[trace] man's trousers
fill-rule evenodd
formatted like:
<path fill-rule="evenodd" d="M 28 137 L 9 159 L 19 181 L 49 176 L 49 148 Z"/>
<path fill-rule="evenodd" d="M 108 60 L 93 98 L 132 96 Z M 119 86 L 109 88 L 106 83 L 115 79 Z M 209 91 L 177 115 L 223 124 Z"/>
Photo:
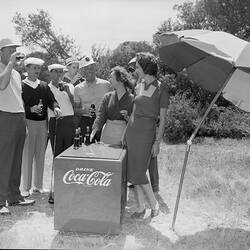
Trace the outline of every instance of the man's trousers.
<path fill-rule="evenodd" d="M 10 203 L 20 200 L 22 198 L 19 190 L 21 174 L 22 155 L 26 133 L 25 117 L 24 113 L 12 113 L 0 111 L 0 206 L 6 206 L 6 200 Z"/>

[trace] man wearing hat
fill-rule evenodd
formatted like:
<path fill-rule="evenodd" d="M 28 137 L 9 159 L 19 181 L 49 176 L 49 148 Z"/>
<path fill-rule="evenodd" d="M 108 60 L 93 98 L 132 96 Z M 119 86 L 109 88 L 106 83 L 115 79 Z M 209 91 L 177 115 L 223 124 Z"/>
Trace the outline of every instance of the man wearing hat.
<path fill-rule="evenodd" d="M 104 94 L 112 90 L 109 82 L 105 80 L 96 77 L 96 64 L 91 57 L 84 56 L 79 63 L 79 68 L 81 75 L 86 79 L 75 87 L 74 96 L 75 109 L 75 113 L 80 117 L 80 123 L 81 129 L 83 136 L 86 132 L 87 125 L 90 129 L 90 133 L 95 118 L 94 114 L 96 110 L 98 110 L 102 99 Z M 97 133 L 95 138 L 98 142 L 100 139 L 100 133 Z"/>
<path fill-rule="evenodd" d="M 85 79 L 78 73 L 79 67 L 79 62 L 77 58 L 71 57 L 67 59 L 66 60 L 66 64 L 67 70 L 63 77 L 62 81 L 64 82 L 73 84 L 73 86 L 75 86 Z"/>
<path fill-rule="evenodd" d="M 0 215 L 10 214 L 9 210 L 6 206 L 6 200 L 9 206 L 22 205 L 29 205 L 34 204 L 34 200 L 24 199 L 21 195 L 19 190 L 21 173 L 22 155 L 26 133 L 25 116 L 21 92 L 21 78 L 19 73 L 13 68 L 21 55 L 21 52 L 16 52 L 16 48 L 20 46 L 7 38 L 0 40 L 0 54 L 1 58 L 0 65 L 0 136 L 0 209 Z"/>
<path fill-rule="evenodd" d="M 55 144 L 55 152 L 53 152 L 55 157 L 66 149 L 73 144 L 74 132 L 74 127 L 73 120 L 74 112 L 73 108 L 74 100 L 74 86 L 70 83 L 66 83 L 61 81 L 61 80 L 65 66 L 58 64 L 53 64 L 48 66 L 50 73 L 51 81 L 49 85 L 51 90 L 59 104 L 62 112 L 61 119 L 56 120 L 55 115 L 49 110 L 49 135 L 51 143 L 52 148 L 54 151 L 54 142 Z M 56 133 L 56 142 L 54 141 L 55 137 Z"/>
<path fill-rule="evenodd" d="M 43 178 L 45 154 L 47 143 L 47 130 L 48 107 L 52 110 L 55 116 L 59 117 L 61 113 L 59 106 L 54 96 L 46 82 L 41 82 L 38 78 L 40 74 L 42 65 L 44 64 L 44 61 L 38 58 L 30 57 L 23 61 L 28 75 L 22 82 L 23 84 L 23 88 L 22 96 L 23 98 L 26 116 L 26 120 L 28 131 L 28 135 L 26 139 L 23 156 L 22 173 L 21 185 L 20 188 L 23 196 L 28 196 L 31 188 L 32 180 L 32 172 L 33 158 L 34 160 L 34 180 L 33 193 L 43 193 Z"/>

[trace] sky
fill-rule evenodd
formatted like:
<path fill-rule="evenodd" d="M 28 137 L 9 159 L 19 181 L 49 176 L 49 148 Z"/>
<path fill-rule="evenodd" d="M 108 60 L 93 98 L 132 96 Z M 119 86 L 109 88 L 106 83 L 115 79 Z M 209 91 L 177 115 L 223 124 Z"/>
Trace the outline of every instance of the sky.
<path fill-rule="evenodd" d="M 0 39 L 8 37 L 20 42 L 20 38 L 15 34 L 14 25 L 11 21 L 16 12 L 20 12 L 24 17 L 31 13 L 37 13 L 37 9 L 43 9 L 49 12 L 52 19 L 53 26 L 55 31 L 69 36 L 75 40 L 76 45 L 80 46 L 81 53 L 85 55 L 91 53 L 91 46 L 95 44 L 98 47 L 104 47 L 112 49 L 116 48 L 119 44 L 125 41 L 145 41 L 152 42 L 152 36 L 163 21 L 169 18 L 176 18 L 176 13 L 173 9 L 174 4 L 182 3 L 186 0 L 38 0 L 0 0 L 1 7 L 0 12 L 0 21 L 1 25 L 0 34 Z"/>

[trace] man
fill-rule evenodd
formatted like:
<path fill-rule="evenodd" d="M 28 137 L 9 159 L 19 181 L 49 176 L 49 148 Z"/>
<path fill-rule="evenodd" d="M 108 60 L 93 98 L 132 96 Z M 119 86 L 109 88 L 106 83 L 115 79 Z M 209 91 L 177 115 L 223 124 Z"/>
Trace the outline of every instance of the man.
<path fill-rule="evenodd" d="M 84 80 L 80 74 L 78 73 L 79 67 L 79 62 L 77 58 L 71 57 L 67 59 L 66 58 L 66 63 L 67 71 L 64 75 L 62 81 L 64 82 L 73 84 L 73 86 L 75 86 Z"/>
<path fill-rule="evenodd" d="M 48 114 L 47 109 L 50 108 L 56 116 L 59 116 L 61 112 L 58 104 L 54 96 L 46 82 L 41 82 L 38 78 L 40 74 L 42 65 L 44 64 L 44 61 L 38 58 L 30 57 L 23 61 L 27 72 L 27 77 L 23 80 L 22 93 L 25 108 L 26 120 L 28 131 L 28 135 L 26 139 L 23 153 L 22 174 L 20 190 L 22 195 L 25 197 L 29 196 L 31 190 L 32 178 L 32 173 L 33 159 L 34 161 L 34 176 L 32 192 L 35 193 L 44 193 L 43 186 L 43 178 L 45 155 L 47 143 L 47 124 Z"/>
<path fill-rule="evenodd" d="M 100 104 L 104 94 L 112 90 L 109 82 L 105 80 L 96 77 L 96 64 L 92 58 L 86 56 L 82 58 L 79 64 L 79 69 L 82 76 L 85 77 L 85 81 L 82 82 L 75 87 L 74 95 L 75 111 L 76 115 L 80 116 L 80 121 L 81 131 L 84 136 L 86 132 L 87 125 L 90 129 L 90 134 L 91 132 L 92 126 L 95 119 L 94 112 L 99 109 Z M 100 132 L 96 134 L 94 140 L 100 141 Z"/>
<path fill-rule="evenodd" d="M 74 100 L 74 86 L 69 83 L 65 83 L 61 81 L 63 73 L 65 66 L 58 64 L 53 64 L 48 66 L 50 74 L 51 80 L 49 86 L 51 90 L 59 104 L 62 112 L 61 119 L 56 119 L 55 115 L 49 110 L 49 135 L 53 152 L 55 157 L 66 149 L 73 144 L 74 132 L 74 127 L 73 120 L 74 112 L 73 108 Z M 54 141 L 55 137 L 56 133 L 56 142 Z M 55 153 L 54 150 L 54 142 L 55 144 Z"/>
<path fill-rule="evenodd" d="M 25 199 L 21 196 L 19 188 L 20 184 L 21 173 L 22 155 L 26 132 L 25 117 L 23 103 L 21 93 L 21 78 L 19 73 L 13 68 L 18 60 L 17 58 L 21 56 L 21 52 L 16 52 L 16 48 L 20 46 L 20 45 L 14 43 L 9 39 L 8 38 L 0 40 L 0 54 L 1 58 L 0 67 L 0 139 L 0 215 L 10 214 L 9 210 L 6 206 L 6 200 L 9 206 L 22 205 L 30 205 L 34 204 L 34 200 Z"/>
<path fill-rule="evenodd" d="M 155 194 L 159 192 L 159 179 L 158 166 L 158 162 L 156 157 L 152 157 L 150 161 L 149 168 L 149 170 L 150 180 L 153 191 Z M 140 78 L 138 74 L 135 70 L 136 64 L 136 57 L 135 57 L 131 59 L 128 64 L 128 70 L 130 73 L 134 81 L 135 95 L 137 95 L 140 88 L 140 85 L 144 80 Z M 130 189 L 131 188 L 135 187 L 133 185 L 129 185 Z"/>

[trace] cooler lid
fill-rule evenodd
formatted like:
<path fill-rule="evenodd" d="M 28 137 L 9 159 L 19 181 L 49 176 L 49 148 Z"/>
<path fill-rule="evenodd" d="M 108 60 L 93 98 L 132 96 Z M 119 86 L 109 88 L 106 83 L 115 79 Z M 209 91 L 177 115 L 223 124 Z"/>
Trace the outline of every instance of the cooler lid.
<path fill-rule="evenodd" d="M 111 145 L 99 143 L 95 143 L 97 144 L 91 144 L 87 146 L 83 144 L 82 147 L 78 148 L 79 149 L 74 149 L 73 146 L 70 147 L 59 155 L 58 157 L 65 157 L 84 158 L 104 159 L 119 159 L 123 150 L 122 148 Z"/>

